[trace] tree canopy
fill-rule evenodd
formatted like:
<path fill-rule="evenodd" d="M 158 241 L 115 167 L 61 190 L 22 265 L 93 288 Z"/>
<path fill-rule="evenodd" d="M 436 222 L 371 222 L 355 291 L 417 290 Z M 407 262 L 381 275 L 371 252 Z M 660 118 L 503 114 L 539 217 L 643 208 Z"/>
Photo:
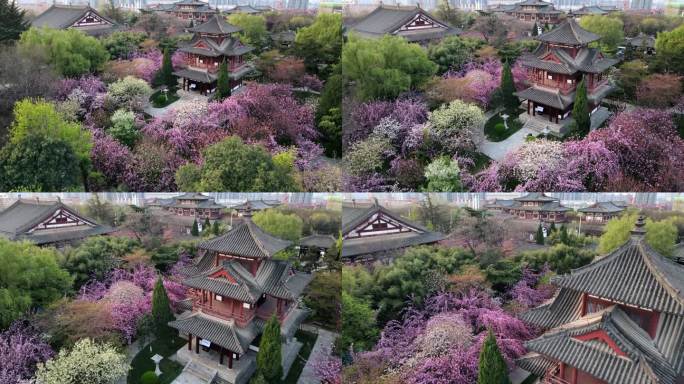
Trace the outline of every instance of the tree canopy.
<path fill-rule="evenodd" d="M 302 237 L 303 223 L 301 218 L 295 214 L 282 212 L 276 209 L 269 209 L 256 212 L 253 217 L 253 221 L 261 228 L 268 233 L 280 238 L 292 241 L 297 241 Z"/>
<path fill-rule="evenodd" d="M 662 32 L 658 34 L 655 45 L 656 53 L 656 63 L 658 68 L 667 71 L 673 71 L 679 74 L 684 74 L 684 24 L 669 32 Z"/>
<path fill-rule="evenodd" d="M 309 26 L 301 28 L 297 31 L 295 39 L 295 50 L 298 56 L 304 59 L 307 69 L 315 73 L 327 73 L 331 70 L 330 66 L 339 62 L 343 43 L 342 28 L 342 15 L 337 13 L 319 13 L 316 17 L 314 23 Z"/>
<path fill-rule="evenodd" d="M 254 47 L 259 51 L 267 45 L 269 36 L 266 25 L 266 21 L 264 17 L 260 15 L 255 15 L 244 13 L 236 13 L 229 16 L 228 21 L 232 24 L 241 28 L 243 30 L 239 33 L 242 42 Z"/>
<path fill-rule="evenodd" d="M 428 58 L 427 53 L 420 45 L 408 42 L 403 37 L 386 35 L 379 39 L 368 39 L 351 36 L 342 51 L 342 72 L 347 81 L 353 81 L 358 100 L 387 99 L 392 99 L 404 92 L 417 89 L 427 82 L 436 72 L 439 67 Z"/>
<path fill-rule="evenodd" d="M 352 296 L 346 292 L 342 292 L 342 326 L 339 344 L 341 351 L 346 351 L 349 347 L 353 347 L 354 351 L 359 351 L 370 350 L 375 343 L 379 335 L 379 330 L 376 324 L 376 314 L 370 307 L 368 303 Z"/>
<path fill-rule="evenodd" d="M 283 372 L 282 365 L 282 357 L 280 325 L 278 320 L 274 313 L 266 322 L 259 347 L 259 352 L 257 355 L 257 374 L 263 375 L 266 383 L 275 383 L 280 381 Z"/>
<path fill-rule="evenodd" d="M 61 350 L 59 355 L 43 364 L 39 364 L 36 376 L 40 384 L 79 384 L 83 383 L 100 384 L 113 384 L 127 373 L 129 366 L 126 360 L 126 356 L 118 351 L 113 345 L 96 343 L 87 338 L 77 342 L 71 350 L 65 349 Z"/>
<path fill-rule="evenodd" d="M 30 24 L 26 17 L 26 11 L 19 8 L 14 0 L 11 1 L 7 0 L 0 0 L 0 43 L 16 40 L 20 38 L 21 33 L 29 28 Z"/>
<path fill-rule="evenodd" d="M 617 46 L 624 41 L 623 22 L 618 18 L 612 16 L 596 15 L 584 15 L 579 22 L 583 28 L 600 36 L 602 38 L 599 42 L 600 47 L 605 51 L 609 53 L 613 53 L 617 50 Z"/>
<path fill-rule="evenodd" d="M 0 328 L 5 328 L 14 320 L 26 313 L 29 309 L 43 307 L 66 294 L 71 290 L 72 280 L 67 271 L 61 269 L 57 262 L 58 254 L 54 249 L 38 247 L 27 242 L 13 242 L 0 237 Z"/>

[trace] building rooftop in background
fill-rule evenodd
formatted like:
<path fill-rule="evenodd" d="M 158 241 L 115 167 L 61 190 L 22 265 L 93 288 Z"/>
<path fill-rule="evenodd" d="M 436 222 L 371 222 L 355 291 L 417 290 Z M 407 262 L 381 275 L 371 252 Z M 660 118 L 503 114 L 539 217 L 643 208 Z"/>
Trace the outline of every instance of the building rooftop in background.
<path fill-rule="evenodd" d="M 585 5 L 578 9 L 568 12 L 569 16 L 574 16 L 595 15 L 605 15 L 610 13 L 620 11 L 617 7 L 610 5 Z"/>
<path fill-rule="evenodd" d="M 541 0 L 525 0 L 511 5 L 500 4 L 487 10 L 487 12 L 504 13 L 507 15 L 512 16 L 522 21 L 555 24 L 560 21 L 560 16 L 563 12 L 555 8 L 552 3 Z"/>
<path fill-rule="evenodd" d="M 210 6 L 209 3 L 197 0 L 182 0 L 171 4 L 159 4 L 141 9 L 141 12 L 161 12 L 173 15 L 181 19 L 203 22 L 209 19 L 213 15 L 218 13 L 218 10 Z"/>
<path fill-rule="evenodd" d="M 450 35 L 459 35 L 462 31 L 458 28 L 452 27 L 436 18 L 421 8 L 414 6 L 410 7 L 402 6 L 397 6 L 381 5 L 360 20 L 348 26 L 347 33 L 353 33 L 366 38 L 379 38 L 385 35 L 392 35 L 401 36 L 412 42 L 426 43 L 430 41 L 437 40 Z"/>
<path fill-rule="evenodd" d="M 395 251 L 411 246 L 435 243 L 447 237 L 441 233 L 431 231 L 422 226 L 403 218 L 399 215 L 392 212 L 375 202 L 371 207 L 343 207 L 342 222 L 342 235 L 343 239 L 342 258 L 348 262 L 352 262 L 370 259 L 389 251 Z"/>
<path fill-rule="evenodd" d="M 87 34 L 96 36 L 108 34 L 120 28 L 115 22 L 103 16 L 96 10 L 87 5 L 58 5 L 54 4 L 41 14 L 36 17 L 31 23 L 32 27 L 41 28 L 45 27 L 55 29 L 74 29 L 82 31 Z"/>
<path fill-rule="evenodd" d="M 0 236 L 15 241 L 27 240 L 38 245 L 61 245 L 93 236 L 107 234 L 114 231 L 111 227 L 99 224 L 93 220 L 83 216 L 59 201 L 48 201 L 26 200 L 19 199 L 0 213 Z"/>

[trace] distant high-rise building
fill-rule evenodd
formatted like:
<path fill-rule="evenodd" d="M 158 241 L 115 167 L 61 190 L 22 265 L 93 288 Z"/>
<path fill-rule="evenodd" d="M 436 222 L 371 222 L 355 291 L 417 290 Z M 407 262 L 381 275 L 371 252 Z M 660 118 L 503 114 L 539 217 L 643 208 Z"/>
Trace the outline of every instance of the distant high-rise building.
<path fill-rule="evenodd" d="M 287 9 L 307 9 L 309 1 L 307 0 L 287 0 Z"/>
<path fill-rule="evenodd" d="M 631 0 L 630 8 L 632 9 L 643 10 L 650 10 L 652 7 L 653 0 Z"/>

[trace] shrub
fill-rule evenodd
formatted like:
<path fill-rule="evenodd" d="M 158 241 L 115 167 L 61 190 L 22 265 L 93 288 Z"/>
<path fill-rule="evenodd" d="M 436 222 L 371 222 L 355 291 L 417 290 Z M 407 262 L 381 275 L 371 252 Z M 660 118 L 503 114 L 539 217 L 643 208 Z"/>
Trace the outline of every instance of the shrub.
<path fill-rule="evenodd" d="M 158 384 L 159 380 L 154 371 L 147 371 L 140 377 L 141 384 Z"/>

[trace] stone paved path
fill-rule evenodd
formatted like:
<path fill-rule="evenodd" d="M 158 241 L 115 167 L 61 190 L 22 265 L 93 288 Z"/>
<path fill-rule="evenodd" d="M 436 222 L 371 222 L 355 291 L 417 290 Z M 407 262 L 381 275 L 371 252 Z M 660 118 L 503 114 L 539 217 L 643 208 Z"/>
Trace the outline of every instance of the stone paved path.
<path fill-rule="evenodd" d="M 128 346 L 127 345 L 126 354 L 126 358 L 129 365 L 132 361 L 135 356 L 136 356 L 143 346 L 141 345 L 139 340 L 137 340 Z M 117 382 L 117 384 L 126 384 L 127 380 L 127 374 L 121 378 Z M 152 342 L 152 340 L 149 340 L 145 343 L 148 344 Z"/>
<path fill-rule="evenodd" d="M 312 350 L 308 360 L 299 377 L 297 384 L 320 384 L 320 381 L 314 372 L 313 364 L 316 356 L 329 355 L 332 350 L 334 342 L 339 335 L 321 328 L 317 328 L 318 337 Z"/>
<path fill-rule="evenodd" d="M 522 128 L 506 139 L 499 142 L 493 142 L 485 139 L 478 144 L 478 149 L 483 153 L 492 159 L 497 161 L 501 161 L 507 153 L 515 150 L 524 144 L 526 136 L 529 134 L 537 135 L 537 132 L 527 128 Z"/>
<path fill-rule="evenodd" d="M 191 103 L 197 101 L 207 103 L 208 98 L 197 93 L 182 90 L 178 90 L 176 95 L 180 96 L 180 99 L 173 103 L 165 107 L 161 108 L 153 108 L 150 102 L 144 109 L 146 113 L 154 117 L 160 117 L 170 110 L 177 108 L 187 103 Z"/>

